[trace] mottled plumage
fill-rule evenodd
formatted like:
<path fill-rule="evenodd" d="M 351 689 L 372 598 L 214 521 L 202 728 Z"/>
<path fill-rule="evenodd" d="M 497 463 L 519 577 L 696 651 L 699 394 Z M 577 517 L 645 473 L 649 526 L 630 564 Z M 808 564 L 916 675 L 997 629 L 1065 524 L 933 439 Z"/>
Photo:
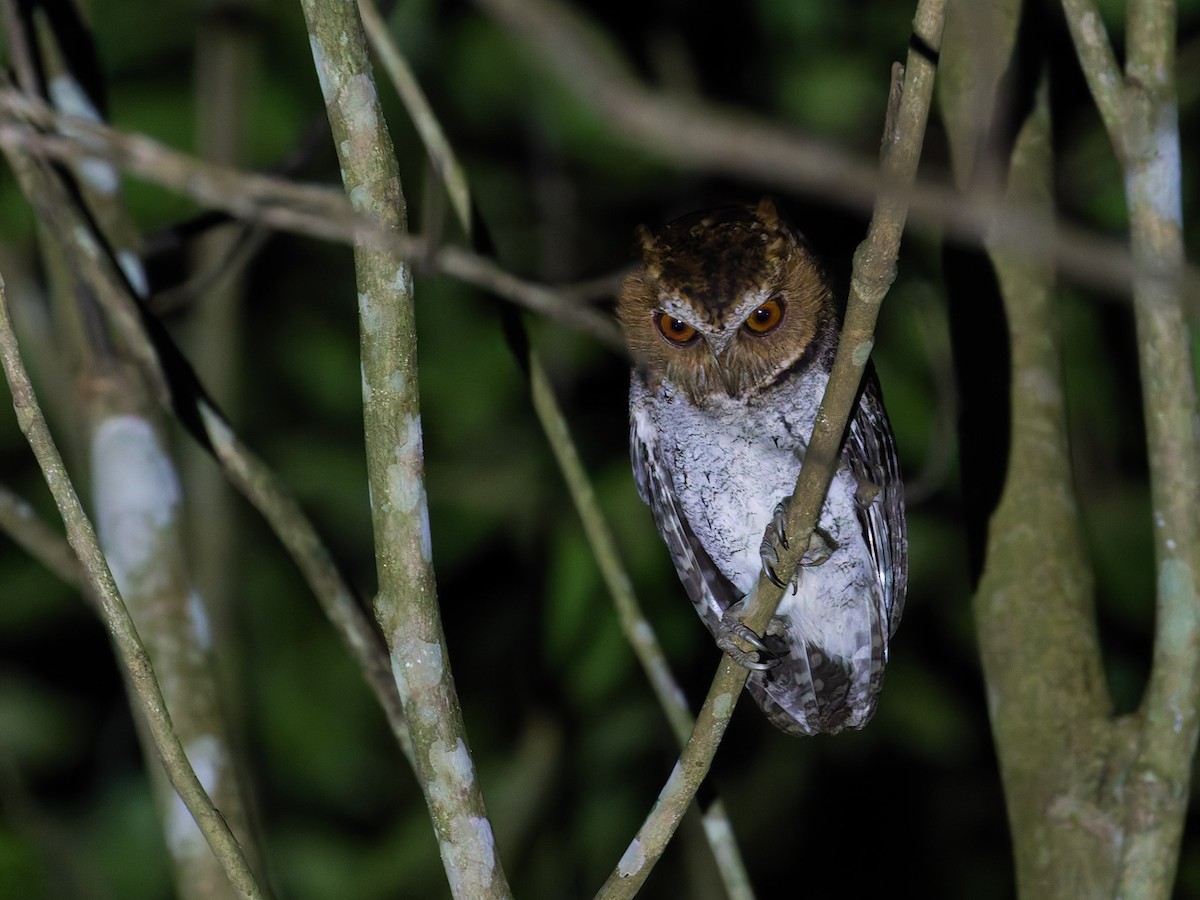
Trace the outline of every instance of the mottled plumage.
<path fill-rule="evenodd" d="M 726 613 L 754 589 L 763 566 L 761 544 L 777 505 L 792 492 L 837 347 L 838 321 L 828 281 L 804 242 L 780 221 L 771 202 L 754 207 L 722 209 L 685 217 L 654 234 L 640 228 L 643 265 L 624 282 L 618 310 L 635 364 L 630 384 L 631 452 L 639 493 L 647 502 L 692 602 L 714 636 L 725 640 L 733 623 Z M 869 370 L 818 525 L 829 557 L 799 569 L 763 639 L 775 665 L 750 672 L 747 687 L 773 723 L 788 733 L 809 734 L 865 725 L 875 708 L 891 636 L 899 620 L 905 594 L 907 561 L 902 485 L 890 429 L 875 374 Z"/>

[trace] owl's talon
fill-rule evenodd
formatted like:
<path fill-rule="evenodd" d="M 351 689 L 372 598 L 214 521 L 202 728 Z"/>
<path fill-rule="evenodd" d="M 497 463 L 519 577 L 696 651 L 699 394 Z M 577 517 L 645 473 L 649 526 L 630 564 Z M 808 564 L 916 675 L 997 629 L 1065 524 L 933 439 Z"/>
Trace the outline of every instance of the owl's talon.
<path fill-rule="evenodd" d="M 781 660 L 767 646 L 756 632 L 738 618 L 738 612 L 743 604 L 739 603 L 725 612 L 721 622 L 721 632 L 716 639 L 717 646 L 737 664 L 753 671 L 766 671 L 778 665 Z M 751 646 L 754 650 L 748 651 L 737 644 L 739 640 Z"/>
<path fill-rule="evenodd" d="M 772 564 L 764 560 L 763 567 L 766 575 L 769 581 L 781 590 L 786 588 L 786 584 L 779 578 Z"/>

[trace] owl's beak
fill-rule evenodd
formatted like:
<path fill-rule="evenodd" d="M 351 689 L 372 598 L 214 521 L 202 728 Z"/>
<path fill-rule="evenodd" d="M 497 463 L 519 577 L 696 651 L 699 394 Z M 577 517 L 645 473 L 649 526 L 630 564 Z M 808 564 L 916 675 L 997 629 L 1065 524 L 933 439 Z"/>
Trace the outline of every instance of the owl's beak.
<path fill-rule="evenodd" d="M 709 337 L 708 345 L 712 354 L 717 370 L 720 374 L 722 384 L 730 397 L 736 396 L 737 384 L 736 375 L 730 370 L 726 356 L 728 349 L 732 343 L 733 335 Z"/>

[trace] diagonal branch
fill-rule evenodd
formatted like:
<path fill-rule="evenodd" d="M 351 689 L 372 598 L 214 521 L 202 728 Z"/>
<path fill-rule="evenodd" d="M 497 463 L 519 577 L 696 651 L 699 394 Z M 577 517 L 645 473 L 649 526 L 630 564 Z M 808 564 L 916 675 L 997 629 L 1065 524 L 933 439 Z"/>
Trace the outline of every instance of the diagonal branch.
<path fill-rule="evenodd" d="M 57 177 L 48 167 L 7 145 L 6 153 L 22 190 L 45 224 L 52 228 L 69 252 L 79 281 L 87 285 L 150 384 L 157 400 L 193 429 L 197 440 L 212 446 L 228 478 L 275 528 L 277 536 L 291 555 L 326 614 L 357 661 L 374 692 L 403 751 L 408 755 L 407 729 L 394 680 L 380 662 L 382 655 L 378 634 L 359 607 L 354 591 L 348 586 L 314 527 L 265 465 L 237 440 L 228 424 L 207 399 L 186 362 L 166 337 L 160 334 L 158 345 L 148 331 L 148 320 L 138 308 L 122 276 Z M 170 365 L 164 365 L 163 355 L 170 357 Z M 172 376 L 182 383 L 173 385 Z"/>
<path fill-rule="evenodd" d="M 6 532 L 14 541 L 65 583 L 76 586 L 80 583 L 79 563 L 61 534 L 40 518 L 31 504 L 4 485 L 0 485 L 0 529 Z"/>
<path fill-rule="evenodd" d="M 935 55 L 941 43 L 946 0 L 920 0 L 914 21 L 914 45 L 905 68 L 897 67 L 896 76 L 903 72 L 903 88 L 888 117 L 883 142 L 881 167 L 883 189 L 865 239 L 856 252 L 845 320 L 835 361 L 787 515 L 786 526 L 791 550 L 781 556 L 778 573 L 782 582 L 789 584 L 814 528 L 840 453 L 843 437 L 873 345 L 874 326 L 882 300 L 892 280 L 907 211 L 907 187 L 915 180 L 932 93 L 935 60 L 921 51 L 928 47 Z M 749 673 L 726 656 L 703 704 L 693 735 L 645 823 L 596 897 L 600 898 L 628 898 L 636 893 L 659 858 L 709 766 Z M 744 621 L 762 634 L 783 594 L 764 575 L 760 579 Z"/>
<path fill-rule="evenodd" d="M 85 578 L 98 599 L 101 612 L 142 705 L 142 710 L 171 783 L 195 820 L 235 888 L 245 898 L 261 898 L 263 894 L 232 831 L 213 804 L 188 760 L 184 748 L 173 728 L 165 700 L 147 654 L 117 590 L 113 577 L 48 429 L 21 359 L 11 323 L 2 283 L 0 279 L 0 352 L 19 424 L 33 450 L 64 521 L 69 542 L 82 565 Z"/>

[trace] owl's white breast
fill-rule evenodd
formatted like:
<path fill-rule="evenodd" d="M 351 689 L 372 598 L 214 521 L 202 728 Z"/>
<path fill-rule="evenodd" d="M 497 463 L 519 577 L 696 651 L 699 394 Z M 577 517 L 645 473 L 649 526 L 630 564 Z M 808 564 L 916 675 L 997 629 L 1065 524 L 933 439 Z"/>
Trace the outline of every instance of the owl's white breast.
<path fill-rule="evenodd" d="M 762 569 L 759 547 L 777 504 L 792 493 L 827 379 L 824 373 L 812 370 L 784 379 L 780 385 L 747 399 L 718 397 L 702 408 L 695 405 L 665 381 L 653 392 L 635 375 L 631 391 L 631 413 L 635 430 L 652 436 L 669 468 L 677 500 L 695 536 L 720 571 L 745 595 L 755 588 Z M 856 512 L 854 494 L 858 484 L 844 464 L 835 475 L 821 515 L 820 525 L 839 547 L 822 565 L 800 570 L 795 585 L 787 591 L 777 614 L 788 619 L 799 636 L 831 653 L 848 658 L 859 650 L 872 592 L 878 590 Z"/>

